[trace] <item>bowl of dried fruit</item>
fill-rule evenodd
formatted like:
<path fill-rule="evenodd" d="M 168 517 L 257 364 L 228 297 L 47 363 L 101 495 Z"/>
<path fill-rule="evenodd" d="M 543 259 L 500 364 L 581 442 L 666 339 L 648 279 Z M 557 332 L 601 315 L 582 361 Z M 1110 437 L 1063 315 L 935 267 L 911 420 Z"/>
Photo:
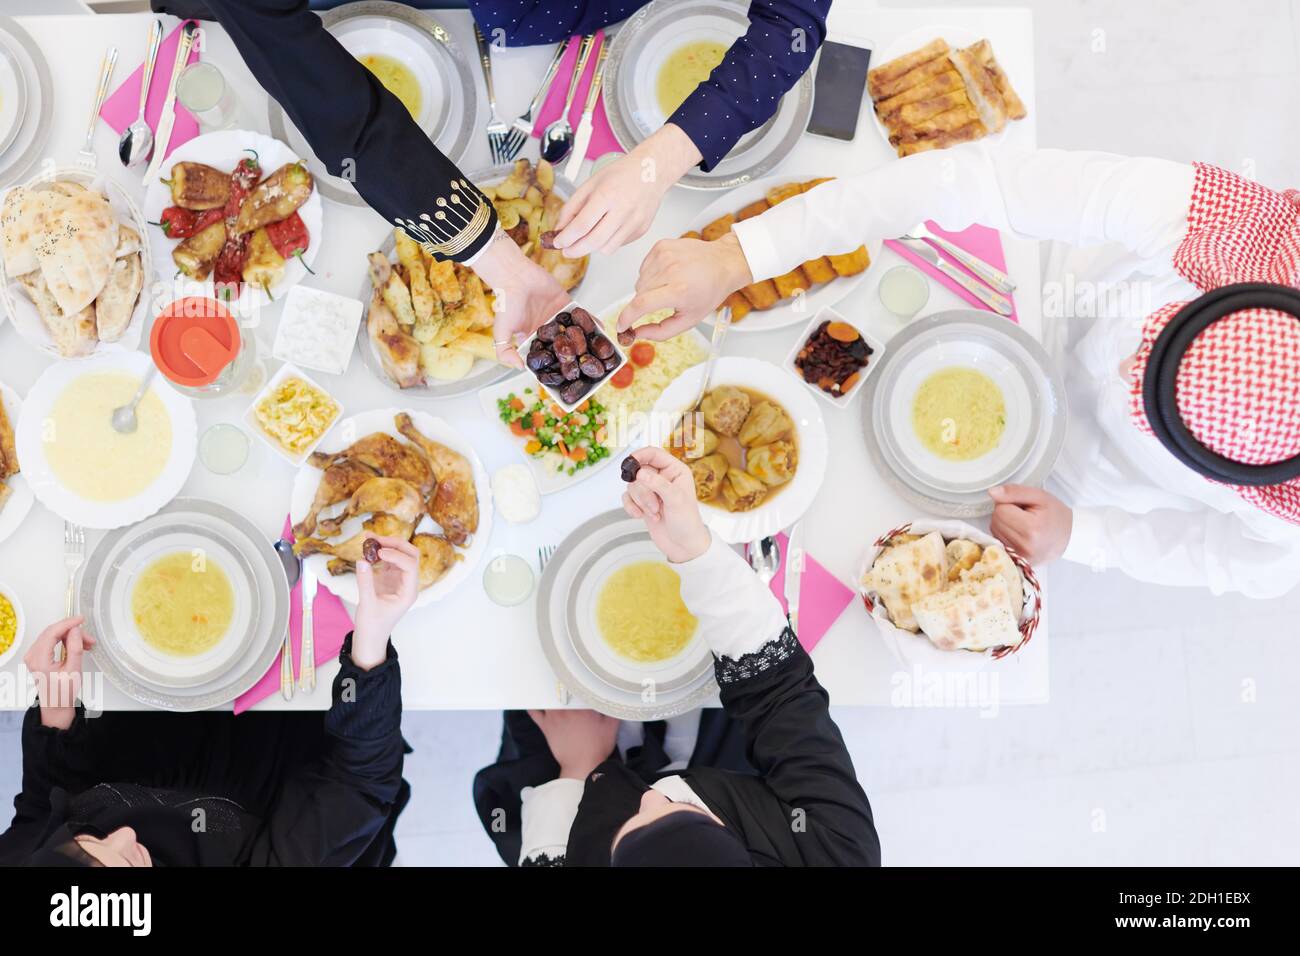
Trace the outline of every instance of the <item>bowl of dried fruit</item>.
<path fill-rule="evenodd" d="M 836 406 L 847 405 L 879 363 L 886 349 L 885 344 L 856 323 L 850 321 L 831 308 L 824 308 L 818 312 L 800 336 L 785 365 L 791 372 L 825 400 Z"/>

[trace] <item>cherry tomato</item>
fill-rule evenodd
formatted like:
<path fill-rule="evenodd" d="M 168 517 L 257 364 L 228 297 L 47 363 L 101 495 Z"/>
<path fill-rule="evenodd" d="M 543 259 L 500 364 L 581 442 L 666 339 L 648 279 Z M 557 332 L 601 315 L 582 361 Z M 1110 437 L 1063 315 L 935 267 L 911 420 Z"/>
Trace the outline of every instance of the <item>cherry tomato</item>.
<path fill-rule="evenodd" d="M 656 352 L 655 347 L 651 342 L 645 341 L 638 341 L 630 349 L 629 357 L 633 363 L 641 367 L 645 367 L 651 364 L 654 360 Z"/>
<path fill-rule="evenodd" d="M 610 378 L 610 384 L 616 388 L 623 389 L 630 386 L 634 377 L 634 368 L 632 364 L 626 364 Z"/>

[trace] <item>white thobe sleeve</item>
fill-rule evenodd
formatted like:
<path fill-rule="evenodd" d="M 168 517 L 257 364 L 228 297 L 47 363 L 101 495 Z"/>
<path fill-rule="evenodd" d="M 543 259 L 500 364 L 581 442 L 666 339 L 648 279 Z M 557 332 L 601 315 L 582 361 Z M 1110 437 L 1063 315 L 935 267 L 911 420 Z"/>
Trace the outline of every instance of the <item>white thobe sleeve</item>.
<path fill-rule="evenodd" d="M 558 778 L 540 786 L 524 788 L 521 793 L 522 807 L 521 811 L 522 839 L 519 865 L 561 865 L 566 855 L 568 838 L 584 792 L 585 781 L 571 778 Z"/>

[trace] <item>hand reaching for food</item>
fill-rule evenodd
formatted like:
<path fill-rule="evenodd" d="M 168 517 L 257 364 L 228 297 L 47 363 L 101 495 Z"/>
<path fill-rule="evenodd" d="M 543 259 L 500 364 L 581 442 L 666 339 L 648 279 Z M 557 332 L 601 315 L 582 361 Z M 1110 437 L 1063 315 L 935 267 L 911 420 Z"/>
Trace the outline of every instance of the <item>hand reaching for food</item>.
<path fill-rule="evenodd" d="M 42 726 L 66 730 L 70 727 L 75 716 L 76 703 L 81 691 L 82 664 L 84 651 L 95 647 L 95 640 L 81 628 L 85 618 L 78 616 L 64 619 L 46 628 L 42 631 L 24 657 L 24 664 L 35 681 L 40 708 Z M 56 649 L 61 643 L 64 649 L 61 659 L 56 661 Z"/>
<path fill-rule="evenodd" d="M 644 520 L 652 540 L 670 562 L 681 563 L 699 557 L 709 548 L 711 536 L 703 521 L 690 468 L 662 448 L 651 446 L 633 452 L 630 458 L 637 463 L 635 468 L 624 462 L 623 478 L 630 483 L 622 499 L 625 509 L 631 517 Z"/>
<path fill-rule="evenodd" d="M 530 710 L 529 715 L 543 733 L 553 757 L 559 765 L 561 778 L 585 780 L 593 770 L 613 754 L 617 737 L 620 721 L 592 710 L 578 709 Z"/>
<path fill-rule="evenodd" d="M 515 368 L 524 368 L 516 347 L 519 342 L 568 303 L 569 296 L 559 282 L 545 269 L 530 260 L 505 232 L 500 232 L 474 262 L 473 268 L 490 287 L 494 295 L 495 318 L 493 335 L 498 361 Z"/>
<path fill-rule="evenodd" d="M 358 599 L 352 642 L 352 659 L 357 666 L 367 671 L 386 660 L 388 639 L 397 624 L 414 603 L 419 592 L 420 550 L 404 538 L 377 535 L 372 537 L 378 546 L 365 542 L 362 547 L 363 559 L 356 564 Z"/>
<path fill-rule="evenodd" d="M 684 174 L 703 158 L 694 144 L 680 128 L 670 123 L 661 128 L 624 156 L 598 171 L 579 187 L 561 211 L 552 244 L 570 258 L 577 258 L 598 251 L 611 254 L 624 245 L 641 237 L 652 223 L 665 193 Z"/>
<path fill-rule="evenodd" d="M 1059 558 L 1065 551 L 1071 536 L 1073 519 L 1072 510 L 1058 498 L 1042 489 L 1020 485 L 1009 484 L 992 488 L 989 493 L 995 504 L 989 531 L 1007 546 L 1015 550 L 1031 564 L 1036 566 Z"/>
<path fill-rule="evenodd" d="M 666 309 L 674 310 L 672 316 L 662 322 L 638 326 L 636 337 L 662 341 L 677 335 L 697 325 L 733 292 L 753 282 L 749 265 L 735 233 L 729 233 L 714 242 L 686 238 L 657 241 L 643 262 L 635 288 L 636 294 L 624 308 L 618 319 L 619 332 L 630 329 L 642 316 Z"/>

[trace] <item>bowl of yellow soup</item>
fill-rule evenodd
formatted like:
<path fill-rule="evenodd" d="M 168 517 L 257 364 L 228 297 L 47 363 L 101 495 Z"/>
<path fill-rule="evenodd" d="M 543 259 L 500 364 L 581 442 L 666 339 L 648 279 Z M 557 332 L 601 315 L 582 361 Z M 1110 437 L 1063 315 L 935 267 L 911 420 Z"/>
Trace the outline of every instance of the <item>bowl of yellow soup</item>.
<path fill-rule="evenodd" d="M 101 354 L 83 361 L 55 363 L 42 374 L 25 399 L 15 435 L 19 457 L 35 497 L 62 518 L 89 528 L 110 529 L 141 520 L 163 507 L 179 492 L 191 470 L 197 447 L 197 429 L 191 402 L 156 375 L 137 409 L 138 430 L 128 435 L 113 430 L 111 420 L 113 409 L 129 403 L 152 364 L 150 356 L 137 352 Z"/>
<path fill-rule="evenodd" d="M 22 607 L 15 592 L 5 584 L 0 583 L 0 668 L 21 653 L 23 644 L 25 620 Z"/>

